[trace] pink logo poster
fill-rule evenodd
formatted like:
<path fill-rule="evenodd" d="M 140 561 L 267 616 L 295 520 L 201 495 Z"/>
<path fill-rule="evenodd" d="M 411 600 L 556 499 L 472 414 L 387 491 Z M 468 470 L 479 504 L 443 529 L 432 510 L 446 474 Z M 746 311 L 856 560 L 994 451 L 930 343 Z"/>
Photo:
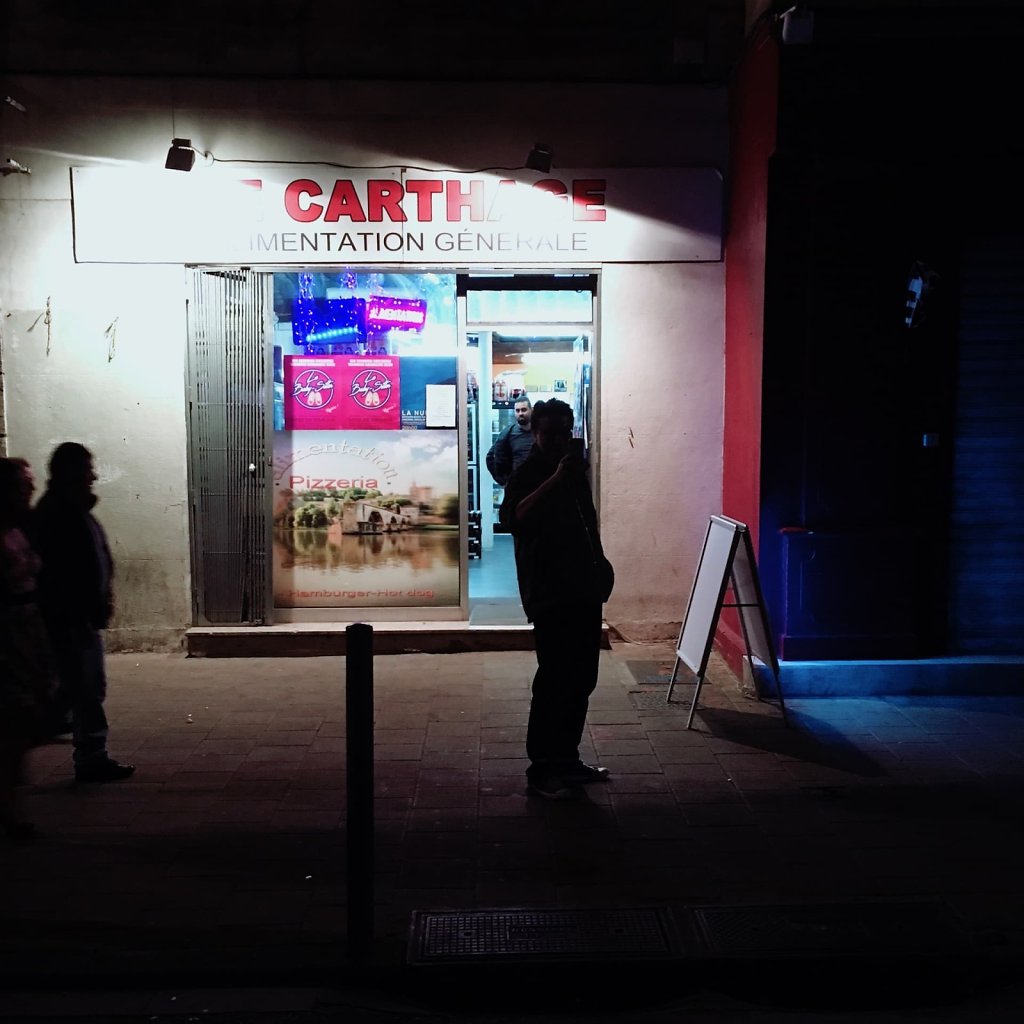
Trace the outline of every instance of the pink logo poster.
<path fill-rule="evenodd" d="M 401 429 L 401 419 L 398 356 L 284 356 L 285 430 L 335 430 L 339 429 L 382 430 Z"/>
<path fill-rule="evenodd" d="M 342 397 L 344 392 L 339 389 L 339 362 L 342 357 L 326 356 L 316 357 L 294 356 L 284 356 L 285 430 L 339 429 L 345 425 L 342 419 Z"/>
<path fill-rule="evenodd" d="M 396 430 L 401 428 L 401 417 L 399 387 L 399 358 L 394 356 L 337 356 L 337 386 L 340 390 L 341 400 L 340 426 L 347 429 L 368 430 Z"/>

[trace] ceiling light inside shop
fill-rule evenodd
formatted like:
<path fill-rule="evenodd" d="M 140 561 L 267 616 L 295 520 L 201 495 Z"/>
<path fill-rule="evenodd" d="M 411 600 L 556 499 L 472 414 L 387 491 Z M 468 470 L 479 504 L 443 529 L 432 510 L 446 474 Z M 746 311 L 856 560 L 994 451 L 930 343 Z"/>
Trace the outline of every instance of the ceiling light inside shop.
<path fill-rule="evenodd" d="M 556 352 L 544 352 L 530 351 L 521 353 L 520 358 L 521 362 L 527 365 L 540 366 L 558 364 L 565 364 L 570 357 L 579 356 L 583 362 L 589 362 L 589 354 L 585 352 L 575 353 L 570 349 Z"/>
<path fill-rule="evenodd" d="M 581 327 L 577 325 L 553 324 L 534 324 L 512 325 L 499 326 L 493 337 L 495 344 L 503 344 L 527 342 L 560 345 L 567 344 L 570 348 L 581 335 Z"/>

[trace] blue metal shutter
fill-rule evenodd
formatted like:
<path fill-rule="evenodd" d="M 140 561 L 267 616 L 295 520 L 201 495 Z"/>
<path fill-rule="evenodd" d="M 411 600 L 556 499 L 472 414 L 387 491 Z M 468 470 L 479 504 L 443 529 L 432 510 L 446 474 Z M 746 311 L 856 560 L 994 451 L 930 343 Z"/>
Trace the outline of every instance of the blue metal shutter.
<path fill-rule="evenodd" d="M 972 241 L 966 248 L 962 278 L 951 548 L 951 654 L 1018 654 L 1024 652 L 1024 234 L 1016 231 Z"/>

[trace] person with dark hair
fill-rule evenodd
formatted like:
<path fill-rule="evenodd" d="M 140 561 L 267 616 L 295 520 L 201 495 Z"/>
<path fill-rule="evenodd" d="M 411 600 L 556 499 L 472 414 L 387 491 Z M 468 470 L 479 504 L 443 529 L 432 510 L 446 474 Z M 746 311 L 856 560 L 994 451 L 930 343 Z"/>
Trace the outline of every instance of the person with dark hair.
<path fill-rule="evenodd" d="M 28 463 L 21 459 L 1 458 L 0 463 L 0 827 L 7 838 L 15 841 L 32 839 L 34 826 L 23 818 L 17 795 L 27 751 L 38 739 L 42 713 L 52 693 L 53 677 L 48 655 L 46 634 L 36 603 L 36 576 L 40 564 L 23 531 L 34 486 Z"/>
<path fill-rule="evenodd" d="M 485 458 L 486 466 L 497 484 L 505 486 L 512 473 L 527 457 L 532 449 L 534 440 L 531 426 L 532 408 L 530 399 L 526 395 L 516 398 L 514 405 L 515 421 L 499 433 Z"/>
<path fill-rule="evenodd" d="M 533 449 L 507 483 L 499 519 L 513 534 L 519 587 L 524 611 L 533 625 L 537 670 L 533 682 L 527 733 L 527 793 L 555 800 L 571 797 L 578 785 L 606 779 L 608 769 L 582 763 L 579 752 L 590 696 L 597 684 L 602 625 L 602 604 L 608 599 L 614 583 L 614 570 L 603 552 L 584 457 L 572 449 L 573 411 L 565 402 L 554 399 L 532 406 Z"/>
<path fill-rule="evenodd" d="M 37 504 L 30 519 L 30 539 L 42 562 L 39 577 L 39 603 L 54 655 L 59 685 L 54 704 L 58 715 L 71 713 L 75 781 L 86 783 L 108 782 L 128 778 L 134 771 L 134 766 L 115 761 L 107 752 L 108 724 L 104 708 L 106 684 L 102 630 L 108 626 L 113 610 L 112 584 L 113 564 L 104 530 L 91 511 L 98 500 L 91 490 L 96 479 L 91 451 L 76 442 L 63 442 L 50 455 L 48 488 Z"/>

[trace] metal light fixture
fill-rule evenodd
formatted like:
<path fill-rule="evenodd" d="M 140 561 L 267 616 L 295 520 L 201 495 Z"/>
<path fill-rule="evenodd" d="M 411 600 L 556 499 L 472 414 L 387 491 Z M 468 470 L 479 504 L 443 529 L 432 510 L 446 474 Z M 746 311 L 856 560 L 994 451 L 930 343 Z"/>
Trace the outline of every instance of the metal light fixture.
<path fill-rule="evenodd" d="M 0 175 L 5 177 L 10 174 L 20 174 L 31 175 L 31 169 L 23 165 L 15 159 L 11 158 L 7 158 L 4 163 L 0 166 Z"/>
<path fill-rule="evenodd" d="M 551 170 L 552 162 L 552 153 L 549 144 L 537 142 L 530 151 L 526 160 L 525 166 L 530 169 L 546 173 Z"/>
<path fill-rule="evenodd" d="M 195 161 L 196 151 L 192 146 L 190 139 L 174 138 L 168 151 L 164 168 L 187 172 L 191 171 Z"/>

